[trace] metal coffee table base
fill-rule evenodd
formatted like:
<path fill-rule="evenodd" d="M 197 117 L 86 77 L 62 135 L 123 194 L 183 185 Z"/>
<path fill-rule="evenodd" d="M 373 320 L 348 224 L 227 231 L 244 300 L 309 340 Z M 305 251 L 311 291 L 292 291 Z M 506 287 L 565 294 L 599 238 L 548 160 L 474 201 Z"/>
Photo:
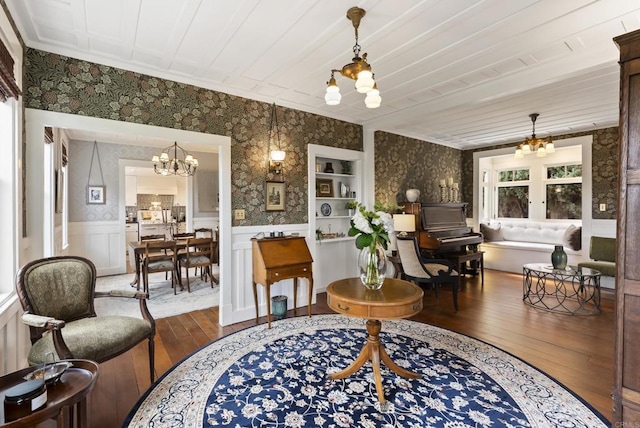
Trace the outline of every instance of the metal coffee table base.
<path fill-rule="evenodd" d="M 524 303 L 536 308 L 552 312 L 575 315 L 595 315 L 600 313 L 600 300 L 601 296 L 600 283 L 600 272 L 592 269 L 584 268 L 570 267 L 565 270 L 553 269 L 551 265 L 541 264 L 528 264 L 523 266 L 523 299 Z"/>

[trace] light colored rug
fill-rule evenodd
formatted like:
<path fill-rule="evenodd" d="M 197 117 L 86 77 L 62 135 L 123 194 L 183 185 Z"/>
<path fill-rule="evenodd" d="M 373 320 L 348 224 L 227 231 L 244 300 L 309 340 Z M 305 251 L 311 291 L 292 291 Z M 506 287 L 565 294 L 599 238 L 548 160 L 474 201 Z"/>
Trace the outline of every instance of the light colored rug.
<path fill-rule="evenodd" d="M 382 410 L 379 405 L 371 365 L 367 363 L 351 376 L 338 380 L 330 380 L 326 374 L 345 369 L 356 357 L 367 338 L 364 320 L 337 315 L 312 315 L 274 321 L 270 330 L 263 324 L 228 335 L 200 349 L 172 368 L 145 393 L 124 422 L 123 428 L 228 426 L 233 427 L 434 427 L 457 428 L 488 427 L 558 427 L 605 428 L 610 424 L 588 405 L 556 381 L 519 359 L 486 343 L 442 328 L 407 320 L 384 321 L 380 336 L 391 359 L 402 368 L 422 375 L 420 379 L 405 379 L 382 366 L 382 385 L 390 408 Z"/>
<path fill-rule="evenodd" d="M 186 285 L 186 278 L 183 274 L 184 291 L 180 290 L 178 285 L 176 296 L 171 286 L 171 280 L 165 280 L 165 273 L 154 273 L 149 276 L 149 291 L 150 297 L 147 301 L 147 305 L 151 314 L 155 319 L 168 317 L 206 308 L 219 306 L 219 285 L 214 284 L 213 290 L 208 281 L 203 281 L 199 278 L 190 277 L 190 283 L 191 293 L 187 292 Z M 141 317 L 137 300 L 131 299 L 131 303 L 123 299 L 99 298 L 94 300 L 97 315 L 121 315 L 137 317 Z M 125 290 L 136 290 L 130 285 L 135 275 L 128 274 L 100 277 L 96 279 L 96 291 Z M 213 274 L 218 276 L 217 266 L 214 266 Z"/>

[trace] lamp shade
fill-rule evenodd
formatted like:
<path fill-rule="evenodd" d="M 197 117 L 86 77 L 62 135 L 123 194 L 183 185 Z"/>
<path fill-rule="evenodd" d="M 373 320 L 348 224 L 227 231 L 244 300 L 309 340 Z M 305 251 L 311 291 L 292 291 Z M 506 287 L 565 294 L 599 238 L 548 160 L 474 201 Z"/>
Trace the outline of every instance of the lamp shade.
<path fill-rule="evenodd" d="M 375 83 L 372 76 L 372 72 L 366 69 L 359 72 L 356 82 L 356 88 L 357 92 L 362 93 L 366 93 L 370 91 L 373 87 Z"/>
<path fill-rule="evenodd" d="M 411 214 L 394 214 L 393 216 L 394 226 L 394 230 L 398 232 L 415 232 L 416 228 L 415 227 L 415 215 Z"/>
<path fill-rule="evenodd" d="M 270 152 L 270 156 L 271 160 L 276 161 L 282 161 L 284 160 L 286 155 L 285 151 L 279 150 L 273 150 Z"/>

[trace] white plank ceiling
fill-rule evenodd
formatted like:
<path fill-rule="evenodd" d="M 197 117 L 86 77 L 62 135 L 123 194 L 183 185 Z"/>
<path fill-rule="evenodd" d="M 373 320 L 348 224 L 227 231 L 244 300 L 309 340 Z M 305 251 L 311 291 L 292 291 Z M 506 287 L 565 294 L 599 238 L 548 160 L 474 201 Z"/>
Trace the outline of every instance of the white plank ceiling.
<path fill-rule="evenodd" d="M 531 134 L 530 112 L 541 113 L 536 124 L 537 136 L 557 135 L 612 126 L 618 123 L 619 52 L 611 38 L 640 28 L 640 0 L 365 0 L 352 3 L 333 0 L 5 0 L 27 46 L 208 88 L 357 123 L 374 130 L 382 130 L 462 149 L 518 141 Z M 371 64 L 382 96 L 382 107 L 370 110 L 364 106 L 364 95 L 356 92 L 352 80 L 336 76 L 343 98 L 339 106 L 327 106 L 323 99 L 330 70 L 351 62 L 354 33 L 351 22 L 346 18 L 346 10 L 355 5 L 367 10 L 359 29 L 359 41 Z"/>

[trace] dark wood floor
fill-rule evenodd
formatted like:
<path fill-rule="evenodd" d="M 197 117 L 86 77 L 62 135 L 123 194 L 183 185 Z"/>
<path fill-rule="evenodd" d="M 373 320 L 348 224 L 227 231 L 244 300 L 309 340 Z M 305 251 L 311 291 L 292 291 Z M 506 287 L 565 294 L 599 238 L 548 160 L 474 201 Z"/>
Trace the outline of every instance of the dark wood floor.
<path fill-rule="evenodd" d="M 485 273 L 485 286 L 481 287 L 479 278 L 468 277 L 463 284 L 459 296 L 459 312 L 453 310 L 451 294 L 448 288 L 442 289 L 438 301 L 431 290 L 425 291 L 424 310 L 412 319 L 469 335 L 494 345 L 522 359 L 556 379 L 611 420 L 613 377 L 614 310 L 613 292 L 603 292 L 602 313 L 596 316 L 573 316 L 543 312 L 524 305 L 522 301 L 522 281 L 520 275 L 488 270 Z M 110 428 L 120 426 L 130 410 L 149 386 L 146 345 L 142 344 L 125 354 L 100 366 L 100 377 L 89 401 L 93 428 Z M 158 377 L 192 352 L 220 337 L 256 324 L 253 320 L 225 327 L 218 326 L 218 308 L 213 308 L 158 320 L 156 342 L 156 368 Z M 326 304 L 326 295 L 322 292 L 313 308 L 314 313 L 331 313 Z"/>

